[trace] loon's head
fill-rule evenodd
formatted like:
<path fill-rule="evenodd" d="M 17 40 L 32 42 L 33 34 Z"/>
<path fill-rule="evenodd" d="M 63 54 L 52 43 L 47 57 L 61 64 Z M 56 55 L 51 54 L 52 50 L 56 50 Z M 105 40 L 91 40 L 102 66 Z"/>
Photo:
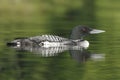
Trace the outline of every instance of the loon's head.
<path fill-rule="evenodd" d="M 82 25 L 78 25 L 80 26 L 75 26 L 77 27 L 73 28 L 71 35 L 71 37 L 69 38 L 74 39 L 80 39 L 89 34 L 96 34 L 100 33 L 105 32 L 104 30 L 100 30 L 91 28 L 87 26 Z"/>

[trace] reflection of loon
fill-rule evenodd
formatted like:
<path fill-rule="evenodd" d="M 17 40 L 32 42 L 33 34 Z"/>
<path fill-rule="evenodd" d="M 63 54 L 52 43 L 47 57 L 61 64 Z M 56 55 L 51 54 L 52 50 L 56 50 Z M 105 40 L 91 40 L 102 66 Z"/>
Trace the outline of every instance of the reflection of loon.
<path fill-rule="evenodd" d="M 80 50 L 72 50 L 68 51 L 70 52 L 70 56 L 73 57 L 71 58 L 80 63 L 84 63 L 85 62 L 89 59 L 96 61 L 99 61 L 104 60 L 105 56 L 105 54 L 98 54 L 92 53 L 84 49 Z"/>
<path fill-rule="evenodd" d="M 10 46 L 14 46 L 21 47 L 23 45 L 28 46 L 32 45 L 33 46 L 46 47 L 44 48 L 53 47 L 57 47 L 71 45 L 77 46 L 81 46 L 87 48 L 89 46 L 89 42 L 87 40 L 83 40 L 83 37 L 87 35 L 88 34 L 95 34 L 104 32 L 106 31 L 94 29 L 84 26 L 79 26 L 75 27 L 72 31 L 71 37 L 70 38 L 72 39 L 63 38 L 58 36 L 50 35 L 46 35 L 38 36 L 27 38 L 18 38 L 11 42 L 8 42 L 7 45 Z"/>

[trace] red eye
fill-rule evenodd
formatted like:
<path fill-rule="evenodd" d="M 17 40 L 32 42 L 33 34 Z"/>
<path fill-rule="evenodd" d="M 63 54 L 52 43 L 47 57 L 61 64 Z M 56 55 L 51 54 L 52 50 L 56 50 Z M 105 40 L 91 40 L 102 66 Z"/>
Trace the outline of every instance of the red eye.
<path fill-rule="evenodd" d="M 81 30 L 84 32 L 86 32 L 86 29 L 84 28 Z"/>

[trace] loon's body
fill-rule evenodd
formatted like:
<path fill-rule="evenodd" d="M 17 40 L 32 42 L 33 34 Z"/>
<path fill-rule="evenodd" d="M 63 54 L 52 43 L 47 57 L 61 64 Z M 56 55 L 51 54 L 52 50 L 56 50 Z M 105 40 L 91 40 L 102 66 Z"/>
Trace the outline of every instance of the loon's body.
<path fill-rule="evenodd" d="M 78 46 L 82 45 L 80 43 L 85 41 L 88 42 L 86 40 L 82 40 L 80 39 L 74 40 L 70 39 L 57 36 L 53 35 L 44 35 L 40 36 L 37 36 L 28 38 L 30 39 L 30 40 L 35 42 L 39 44 L 39 46 L 50 47 L 62 46 L 69 45 L 74 45 L 72 46 L 80 45 Z M 90 46 L 89 45 L 88 43 L 86 47 Z"/>
<path fill-rule="evenodd" d="M 66 38 L 61 37 L 53 35 L 40 35 L 42 36 L 38 36 L 27 38 L 18 38 L 9 43 L 7 43 L 8 47 L 9 45 L 12 46 L 12 45 L 16 47 L 27 46 L 36 46 L 48 48 L 49 47 L 62 47 L 75 46 L 79 46 L 86 47 L 86 49 L 89 45 L 89 42 L 86 40 L 76 39 L 78 40 L 73 40 Z"/>
<path fill-rule="evenodd" d="M 48 48 L 49 47 L 57 47 L 64 46 L 68 46 L 68 47 L 72 45 L 73 46 L 79 46 L 86 47 L 86 49 L 89 45 L 89 42 L 87 40 L 83 40 L 83 37 L 87 35 L 88 34 L 95 34 L 104 32 L 106 31 L 94 29 L 84 26 L 78 26 L 73 29 L 71 34 L 70 39 L 57 36 L 53 35 L 45 35 L 32 37 L 26 38 L 18 38 L 12 41 L 7 43 L 8 46 L 14 46 L 19 47 L 24 46 L 28 45 L 26 46 L 30 46 L 32 45 L 33 47 L 36 46 Z"/>

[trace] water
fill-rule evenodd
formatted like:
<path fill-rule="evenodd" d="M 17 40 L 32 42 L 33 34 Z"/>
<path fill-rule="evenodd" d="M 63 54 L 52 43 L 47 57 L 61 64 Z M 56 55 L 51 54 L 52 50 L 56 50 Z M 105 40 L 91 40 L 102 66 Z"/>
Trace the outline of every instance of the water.
<path fill-rule="evenodd" d="M 0 79 L 3 80 L 91 80 L 119 80 L 120 78 L 120 56 L 119 52 L 120 44 L 119 39 L 120 41 L 120 29 L 119 25 L 120 21 L 120 13 L 119 9 L 120 7 L 119 5 L 120 1 L 118 0 L 114 1 L 110 0 L 81 0 L 67 1 L 65 2 L 61 0 L 57 2 L 58 1 L 39 1 L 35 0 L 35 1 L 29 3 L 26 1 L 16 3 L 8 2 L 4 1 L 0 2 L 1 11 L 0 16 Z M 27 37 L 45 34 L 52 34 L 61 36 L 65 37 L 69 37 L 71 31 L 74 26 L 81 25 L 81 24 L 86 25 L 88 25 L 93 28 L 101 29 L 106 31 L 105 33 L 87 36 L 85 39 L 87 39 L 90 43 L 90 47 L 86 50 L 93 56 L 97 56 L 91 54 L 100 54 L 103 56 L 101 60 L 96 60 L 91 58 L 87 58 L 87 60 L 84 60 L 84 57 L 82 62 L 79 62 L 71 56 L 69 51 L 67 51 L 63 52 L 58 55 L 50 57 L 42 57 L 37 54 L 33 54 L 32 52 L 17 51 L 14 49 L 10 48 L 6 46 L 6 42 L 10 41 L 17 37 Z"/>

